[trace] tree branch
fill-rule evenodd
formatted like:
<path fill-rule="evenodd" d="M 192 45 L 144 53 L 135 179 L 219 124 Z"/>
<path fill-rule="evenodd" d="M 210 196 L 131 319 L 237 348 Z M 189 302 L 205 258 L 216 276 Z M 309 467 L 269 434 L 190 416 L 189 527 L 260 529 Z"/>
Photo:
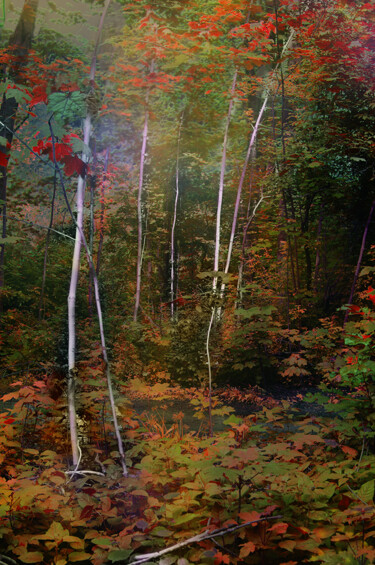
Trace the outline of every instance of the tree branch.
<path fill-rule="evenodd" d="M 183 547 L 194 543 L 198 543 L 207 539 L 211 539 L 225 535 L 251 525 L 264 521 L 278 519 L 282 518 L 281 514 L 276 516 L 265 517 L 238 525 L 230 527 L 226 527 L 210 531 L 207 530 L 197 535 L 187 539 L 174 545 L 159 551 L 145 554 L 139 556 L 135 556 L 134 560 L 129 565 L 138 565 L 151 559 L 154 559 Z"/>

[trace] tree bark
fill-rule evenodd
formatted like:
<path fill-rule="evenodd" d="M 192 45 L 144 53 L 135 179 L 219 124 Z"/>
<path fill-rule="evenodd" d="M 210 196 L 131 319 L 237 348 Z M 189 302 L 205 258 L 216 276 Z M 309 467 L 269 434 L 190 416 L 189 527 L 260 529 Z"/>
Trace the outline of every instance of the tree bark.
<path fill-rule="evenodd" d="M 148 108 L 149 94 L 149 88 L 146 95 L 146 104 L 144 124 L 142 139 L 139 179 L 137 208 L 138 222 L 138 243 L 137 258 L 136 281 L 136 290 L 133 320 L 135 323 L 137 320 L 140 303 L 143 254 L 143 225 L 142 202 L 144 171 L 148 131 L 149 112 Z M 152 61 L 150 67 L 150 73 L 153 73 L 154 61 Z"/>
<path fill-rule="evenodd" d="M 106 175 L 107 175 L 109 159 L 109 148 L 107 148 L 105 157 L 104 172 L 103 178 L 101 184 L 101 201 L 100 220 L 100 224 L 99 243 L 97 256 L 96 273 L 99 277 L 102 250 L 104 238 L 104 219 L 105 205 L 104 200 Z"/>
<path fill-rule="evenodd" d="M 238 187 L 234 211 L 231 231 L 227 254 L 227 258 L 224 273 L 228 275 L 231 259 L 234 239 L 236 231 L 238 214 L 239 210 L 242 191 L 244 181 L 251 153 L 254 147 L 258 132 L 260 123 L 267 105 L 268 97 L 266 97 L 260 110 L 250 140 Z M 223 295 L 225 288 L 225 283 L 222 283 L 221 288 L 221 295 Z M 260 204 L 260 201 L 256 207 L 252 216 L 250 222 L 254 216 L 256 210 Z M 263 200 L 263 196 L 262 194 L 261 200 Z"/>
<path fill-rule="evenodd" d="M 39 306 L 38 319 L 41 320 L 43 315 L 45 286 L 46 282 L 47 268 L 48 255 L 49 243 L 51 232 L 53 224 L 54 212 L 56 192 L 56 183 L 57 179 L 55 170 L 54 177 L 54 184 L 51 205 L 50 219 L 45 243 L 45 248 L 43 266 L 43 270 L 41 292 L 39 302 Z"/>
<path fill-rule="evenodd" d="M 76 320 L 75 311 L 80 261 L 81 248 L 83 243 L 88 256 L 94 283 L 95 297 L 99 322 L 103 358 L 106 368 L 108 389 L 114 425 L 118 442 L 124 476 L 127 472 L 122 442 L 119 431 L 115 407 L 104 332 L 98 282 L 88 245 L 85 239 L 83 229 L 84 199 L 86 180 L 85 176 L 79 176 L 78 181 L 76 203 L 77 211 L 75 244 L 73 256 L 71 278 L 68 300 L 68 320 L 69 332 L 68 355 L 68 409 L 73 463 L 76 468 L 79 464 L 79 455 L 77 429 L 75 398 L 76 354 Z M 91 88 L 94 88 L 94 81 L 96 70 L 96 60 L 100 37 L 106 13 L 111 0 L 106 0 L 100 22 L 90 72 L 90 80 Z M 89 107 L 83 129 L 85 146 L 88 147 L 90 142 L 92 117 Z M 87 153 L 83 151 L 82 160 L 87 163 L 89 157 Z M 56 160 L 54 155 L 55 165 Z"/>
<path fill-rule="evenodd" d="M 175 248 L 175 232 L 177 216 L 177 211 L 179 196 L 179 160 L 180 148 L 181 132 L 183 120 L 183 112 L 180 119 L 178 131 L 177 151 L 176 162 L 175 192 L 174 208 L 172 225 L 171 232 L 171 253 L 170 261 L 171 265 L 170 284 L 170 293 L 171 319 L 173 320 L 175 316 L 175 303 L 174 305 L 176 271 Z"/>
<path fill-rule="evenodd" d="M 223 144 L 221 166 L 219 187 L 217 208 L 216 223 L 215 248 L 214 257 L 214 272 L 219 271 L 220 245 L 221 219 L 222 202 L 223 198 L 226 163 L 226 158 L 228 134 L 234 100 L 234 96 L 237 79 L 237 70 L 236 70 L 233 77 L 228 110 Z M 216 292 L 218 278 L 214 275 L 213 282 L 213 292 Z"/>
<path fill-rule="evenodd" d="M 20 71 L 25 62 L 29 50 L 31 46 L 32 37 L 34 32 L 35 22 L 38 4 L 38 0 L 25 0 L 22 12 L 16 28 L 9 41 L 9 45 L 16 59 L 9 71 L 10 76 L 16 82 L 19 77 Z M 18 103 L 14 97 L 7 97 L 4 92 L 0 112 L 0 137 L 5 138 L 7 142 L 6 146 L 0 144 L 0 151 L 4 156 L 8 155 L 12 145 L 15 119 L 18 108 Z M 7 234 L 6 219 L 7 181 L 7 166 L 0 166 L 0 213 L 2 220 L 0 251 L 0 290 L 4 285 L 4 261 L 6 232 Z M 4 80 L 7 68 L 3 67 L 2 71 Z"/>
<path fill-rule="evenodd" d="M 353 281 L 349 298 L 348 305 L 352 305 L 353 298 L 358 277 L 362 261 L 363 255 L 365 249 L 367 236 L 372 217 L 375 207 L 375 200 L 373 200 L 367 220 L 363 234 L 360 251 L 353 280 Z M 345 326 L 347 322 L 349 314 L 349 308 L 345 314 L 343 326 Z"/>

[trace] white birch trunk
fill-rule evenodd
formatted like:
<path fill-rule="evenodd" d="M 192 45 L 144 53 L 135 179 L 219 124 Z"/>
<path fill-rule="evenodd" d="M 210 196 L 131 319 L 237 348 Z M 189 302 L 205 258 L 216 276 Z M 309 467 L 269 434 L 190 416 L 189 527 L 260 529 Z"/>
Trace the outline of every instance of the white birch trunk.
<path fill-rule="evenodd" d="M 267 95 L 260 110 L 250 140 L 238 187 L 233 218 L 231 231 L 226 262 L 224 273 L 228 275 L 231 259 L 234 239 L 236 231 L 237 222 L 242 190 L 243 185 L 250 156 L 256 141 L 260 123 L 267 105 L 268 99 Z M 225 283 L 222 283 L 221 288 L 221 298 L 225 290 Z"/>
<path fill-rule="evenodd" d="M 257 118 L 250 140 L 238 187 L 233 218 L 226 263 L 224 273 L 228 275 L 230 265 L 237 222 L 240 202 L 243 184 L 247 168 L 251 153 L 254 147 L 263 115 L 266 109 L 269 97 L 269 93 L 267 93 Z M 292 30 L 287 41 L 284 46 L 281 55 L 282 57 L 288 48 L 294 36 L 294 30 Z M 252 221 L 256 211 L 264 197 L 263 198 L 263 193 L 260 200 L 257 204 L 253 212 L 250 222 Z M 225 289 L 225 282 L 221 286 L 221 290 L 220 294 L 222 298 Z M 271 76 L 276 72 L 280 65 L 278 62 Z"/>
<path fill-rule="evenodd" d="M 123 446 L 119 430 L 116 413 L 104 333 L 102 313 L 99 292 L 98 280 L 88 245 L 84 235 L 83 227 L 85 190 L 86 182 L 85 177 L 79 176 L 78 181 L 76 203 L 77 211 L 75 244 L 73 256 L 71 278 L 68 300 L 68 322 L 69 332 L 68 355 L 68 410 L 73 463 L 77 469 L 79 462 L 79 453 L 76 416 L 75 393 L 76 351 L 76 319 L 75 312 L 80 263 L 81 248 L 83 244 L 86 250 L 92 272 L 99 325 L 103 357 L 106 367 L 108 389 L 113 419 L 124 475 L 127 475 Z M 98 33 L 90 71 L 90 82 L 93 88 L 96 69 L 96 60 L 100 37 L 106 13 L 111 0 L 106 0 L 98 29 Z M 91 133 L 91 117 L 90 110 L 88 110 L 83 129 L 85 149 L 82 155 L 82 159 L 86 164 L 89 158 L 88 149 Z"/>
<path fill-rule="evenodd" d="M 140 302 L 142 275 L 143 241 L 143 228 L 142 205 L 143 184 L 144 176 L 144 169 L 146 154 L 149 114 L 148 108 L 149 94 L 149 88 L 146 95 L 146 106 L 142 141 L 140 165 L 138 192 L 137 212 L 138 218 L 138 244 L 137 259 L 136 282 L 136 290 L 133 320 L 135 322 L 137 321 Z M 150 67 L 150 73 L 152 73 L 154 68 L 154 61 L 152 61 Z"/>
<path fill-rule="evenodd" d="M 80 259 L 82 243 L 84 208 L 84 199 L 86 182 L 84 177 L 79 176 L 78 181 L 76 200 L 76 207 L 77 211 L 75 243 L 72 264 L 71 278 L 68 299 L 68 328 L 69 332 L 68 343 L 68 385 L 67 390 L 70 433 L 73 461 L 74 466 L 78 465 L 79 457 L 78 447 L 77 424 L 75 401 L 75 377 L 76 355 L 76 299 L 80 265 Z M 91 119 L 89 114 L 85 120 L 83 129 L 84 133 L 84 142 L 87 146 L 90 140 L 91 124 Z M 87 162 L 89 157 L 86 153 L 82 153 L 82 161 Z"/>
<path fill-rule="evenodd" d="M 226 164 L 226 156 L 228 136 L 229 128 L 234 100 L 234 96 L 237 78 L 237 70 L 236 70 L 233 77 L 231 92 L 230 97 L 231 95 L 228 111 L 225 131 L 223 143 L 220 177 L 217 208 L 215 241 L 214 264 L 214 270 L 215 272 L 219 271 L 220 247 L 221 217 L 222 204 L 224 188 L 224 183 Z M 217 286 L 217 277 L 214 276 L 213 281 L 213 292 L 215 293 Z"/>
<path fill-rule="evenodd" d="M 179 157 L 180 149 L 181 131 L 183 120 L 183 113 L 180 120 L 178 135 L 176 165 L 175 190 L 174 211 L 171 232 L 171 256 L 170 261 L 171 265 L 170 286 L 171 315 L 172 321 L 175 316 L 174 300 L 175 274 L 175 268 L 176 264 L 175 257 L 175 231 L 177 216 L 177 211 L 179 196 Z"/>

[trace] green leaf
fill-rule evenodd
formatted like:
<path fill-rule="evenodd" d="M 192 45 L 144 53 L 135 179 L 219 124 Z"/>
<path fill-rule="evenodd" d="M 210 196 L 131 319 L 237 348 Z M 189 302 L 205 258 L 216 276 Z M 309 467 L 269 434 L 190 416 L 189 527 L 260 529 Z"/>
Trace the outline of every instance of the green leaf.
<path fill-rule="evenodd" d="M 374 267 L 367 266 L 363 267 L 359 274 L 360 278 L 362 276 L 365 276 L 369 274 L 373 274 L 375 271 L 375 267 Z"/>
<path fill-rule="evenodd" d="M 88 560 L 91 558 L 91 554 L 88 553 L 83 551 L 79 551 L 77 552 L 73 552 L 69 554 L 69 560 L 70 562 L 74 562 Z"/>
<path fill-rule="evenodd" d="M 241 424 L 243 420 L 243 419 L 240 418 L 232 414 L 226 420 L 225 419 L 223 423 L 227 425 L 237 424 Z"/>
<path fill-rule="evenodd" d="M 97 545 L 102 546 L 112 545 L 111 544 L 113 540 L 110 538 L 106 538 L 102 537 L 104 538 L 95 538 L 91 541 Z"/>
<path fill-rule="evenodd" d="M 169 537 L 173 535 L 173 532 L 162 527 L 157 527 L 151 532 L 153 536 L 162 537 Z"/>
<path fill-rule="evenodd" d="M 267 316 L 272 314 L 276 309 L 277 308 L 271 305 L 269 305 L 264 307 L 260 307 L 256 306 L 249 309 L 236 309 L 235 311 L 235 315 L 241 316 L 244 318 L 251 318 L 254 316 Z"/>
<path fill-rule="evenodd" d="M 178 518 L 174 520 L 174 525 L 180 525 L 191 521 L 192 520 L 198 519 L 202 517 L 198 514 L 192 513 L 187 513 Z"/>
<path fill-rule="evenodd" d="M 120 550 L 114 550 L 108 553 L 108 559 L 112 562 L 116 562 L 128 559 L 128 558 L 133 552 L 133 550 L 127 550 L 124 549 Z"/>
<path fill-rule="evenodd" d="M 374 496 L 374 491 L 375 479 L 373 479 L 363 484 L 357 492 L 359 498 L 365 502 L 366 503 L 368 503 L 372 501 Z"/>

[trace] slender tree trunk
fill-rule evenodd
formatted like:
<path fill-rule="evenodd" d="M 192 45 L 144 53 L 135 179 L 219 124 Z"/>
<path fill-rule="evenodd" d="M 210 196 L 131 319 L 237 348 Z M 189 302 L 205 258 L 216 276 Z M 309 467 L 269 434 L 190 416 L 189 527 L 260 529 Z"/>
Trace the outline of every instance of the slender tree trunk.
<path fill-rule="evenodd" d="M 215 272 L 219 271 L 220 245 L 221 219 L 222 202 L 223 198 L 226 163 L 226 158 L 228 134 L 234 100 L 234 96 L 237 79 L 237 68 L 233 77 L 228 110 L 223 144 L 221 166 L 219 187 L 217 208 L 216 223 L 215 248 L 214 255 L 214 270 Z M 213 290 L 215 293 L 217 286 L 217 277 L 214 275 L 213 282 Z"/>
<path fill-rule="evenodd" d="M 208 370 L 208 386 L 209 402 L 208 406 L 209 426 L 209 436 L 212 437 L 213 435 L 213 430 L 212 407 L 212 370 L 210 352 L 210 342 L 211 332 L 214 320 L 216 316 L 216 308 L 213 306 L 212 310 L 206 338 L 206 351 Z"/>
<path fill-rule="evenodd" d="M 362 261 L 363 255 L 365 249 L 368 232 L 371 221 L 375 207 L 375 200 L 373 200 L 367 220 L 363 234 L 359 256 L 357 262 L 356 268 L 350 293 L 348 305 L 351 305 L 353 300 L 356 285 Z M 345 314 L 344 321 L 343 325 L 345 326 L 347 322 L 349 314 L 349 308 Z"/>
<path fill-rule="evenodd" d="M 137 320 L 140 303 L 142 268 L 143 246 L 143 225 L 142 202 L 143 185 L 144 175 L 144 169 L 146 154 L 147 139 L 148 133 L 149 112 L 148 108 L 149 96 L 149 88 L 146 95 L 146 104 L 144 124 L 142 139 L 139 179 L 138 192 L 137 212 L 138 218 L 138 245 L 137 258 L 136 281 L 136 288 L 135 303 L 133 319 L 136 323 Z M 150 67 L 150 73 L 153 73 L 154 61 L 152 61 Z"/>
<path fill-rule="evenodd" d="M 51 231 L 53 225 L 54 211 L 56 192 L 56 186 L 57 176 L 55 170 L 54 177 L 54 184 L 51 205 L 50 219 L 47 233 L 46 237 L 44 257 L 43 268 L 42 282 L 41 291 L 39 302 L 39 306 L 38 319 L 41 320 L 42 318 L 44 306 L 44 298 L 46 279 L 47 270 L 48 254 L 49 243 Z"/>
<path fill-rule="evenodd" d="M 86 181 L 86 177 L 80 175 L 78 179 L 76 202 L 77 213 L 75 242 L 72 265 L 71 277 L 68 301 L 68 326 L 69 330 L 68 347 L 68 384 L 67 388 L 69 424 L 73 463 L 76 468 L 79 464 L 79 452 L 77 427 L 75 389 L 76 371 L 76 300 L 78 281 L 80 266 L 80 259 L 82 243 L 84 240 L 86 251 L 90 258 L 90 252 L 84 237 L 83 227 L 84 207 L 84 201 Z M 90 75 L 90 85 L 93 90 L 96 70 L 96 62 L 98 46 L 101 33 L 104 23 L 105 16 L 111 0 L 106 0 L 98 29 L 98 33 L 91 64 Z M 86 147 L 89 147 L 92 123 L 90 110 L 89 108 L 84 122 L 83 131 L 83 140 Z M 94 269 L 92 269 L 94 280 L 95 294 L 102 340 L 103 345 L 101 311 L 97 279 Z M 104 341 L 103 350 L 104 361 L 108 367 L 107 354 Z M 82 155 L 82 160 L 87 163 L 89 158 L 88 153 L 84 151 Z M 112 406 L 113 396 L 109 381 L 108 385 L 110 400 Z M 113 422 L 117 422 L 116 414 Z"/>
<path fill-rule="evenodd" d="M 250 140 L 238 187 L 234 211 L 231 231 L 227 254 L 227 258 L 224 273 L 228 274 L 230 266 L 234 240 L 236 232 L 238 215 L 240 204 L 243 185 L 249 161 L 252 152 L 254 147 L 258 132 L 260 123 L 267 105 L 268 95 L 264 101 L 257 118 Z M 221 295 L 223 295 L 225 288 L 225 283 L 222 283 L 221 288 Z M 261 201 L 257 205 L 252 216 L 253 217 Z M 262 194 L 261 200 L 263 200 L 263 196 Z"/>
<path fill-rule="evenodd" d="M 31 44 L 35 23 L 38 4 L 38 0 L 25 0 L 22 12 L 16 28 L 9 41 L 9 46 L 12 51 L 12 55 L 16 57 L 16 61 L 12 64 L 9 73 L 15 82 L 17 82 L 20 70 L 25 63 Z M 0 144 L 0 151 L 4 156 L 9 154 L 12 145 L 15 119 L 18 108 L 18 103 L 14 97 L 7 97 L 5 92 L 2 98 L 2 102 L 0 112 L 0 137 L 5 138 L 7 142 L 6 146 Z M 4 265 L 5 243 L 7 231 L 6 222 L 7 178 L 7 166 L 0 166 L 0 212 L 2 223 L 0 249 L 0 291 L 4 284 Z M 7 68 L 3 67 L 2 71 L 3 77 L 5 81 L 6 69 Z"/>
<path fill-rule="evenodd" d="M 174 208 L 172 225 L 171 232 L 171 242 L 170 261 L 171 265 L 170 284 L 171 318 L 173 320 L 175 316 L 174 298 L 175 294 L 175 288 L 176 284 L 175 280 L 177 275 L 176 267 L 175 252 L 175 232 L 177 216 L 177 211 L 179 196 L 179 160 L 180 150 L 181 132 L 183 121 L 183 113 L 182 113 L 179 124 L 178 133 L 176 165 L 175 190 Z"/>
<path fill-rule="evenodd" d="M 100 225 L 99 242 L 97 258 L 96 271 L 97 276 L 99 276 L 101 257 L 104 238 L 104 219 L 105 205 L 104 201 L 105 191 L 105 183 L 108 169 L 109 157 L 109 148 L 107 148 L 105 158 L 104 171 L 103 178 L 101 184 L 101 202 L 100 221 Z"/>
<path fill-rule="evenodd" d="M 90 210 L 89 233 L 89 248 L 91 256 L 93 255 L 93 249 L 95 229 L 94 215 L 95 201 L 96 177 L 97 169 L 97 165 L 96 146 L 94 146 L 93 153 L 94 151 L 93 162 L 93 172 L 90 176 L 89 182 L 90 188 Z M 93 315 L 93 298 L 92 294 L 93 282 L 92 274 L 90 271 L 89 276 L 88 298 L 89 314 L 89 321 L 92 325 Z"/>
<path fill-rule="evenodd" d="M 322 227 L 323 216 L 323 212 L 321 212 L 319 219 L 317 234 L 317 240 L 316 257 L 315 262 L 314 283 L 314 288 L 315 294 L 317 294 L 318 288 L 318 280 L 320 261 L 320 241 L 319 241 L 321 233 Z"/>

